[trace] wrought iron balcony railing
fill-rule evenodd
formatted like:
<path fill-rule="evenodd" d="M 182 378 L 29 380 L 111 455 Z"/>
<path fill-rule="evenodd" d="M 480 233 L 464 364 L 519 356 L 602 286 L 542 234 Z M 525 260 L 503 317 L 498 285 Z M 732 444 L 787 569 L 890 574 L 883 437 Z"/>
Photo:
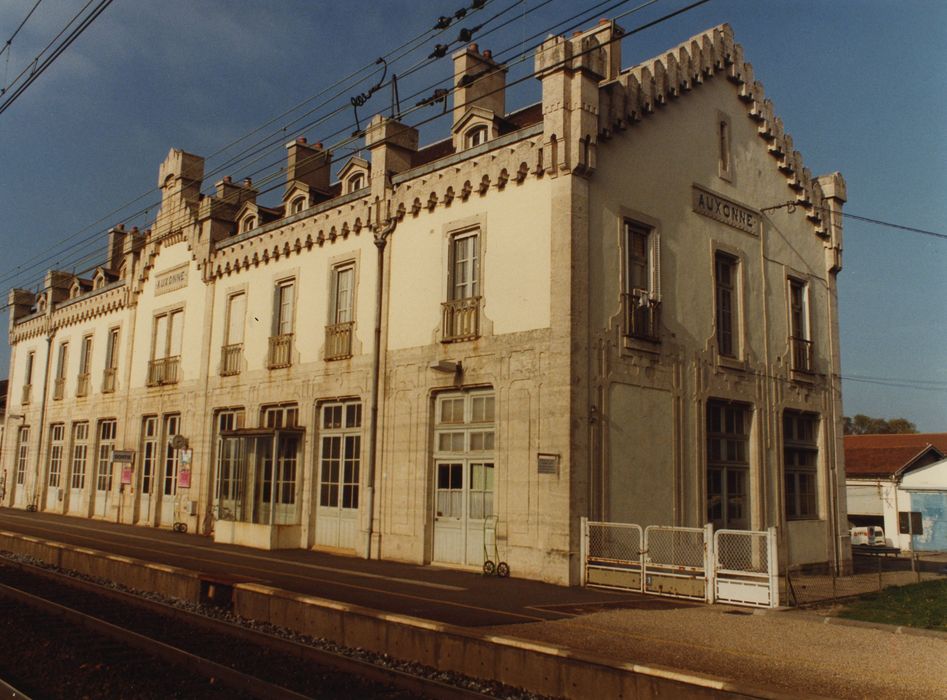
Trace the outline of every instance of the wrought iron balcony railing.
<path fill-rule="evenodd" d="M 116 368 L 105 368 L 103 374 L 102 393 L 113 393 L 116 388 Z"/>
<path fill-rule="evenodd" d="M 790 340 L 792 351 L 792 369 L 797 372 L 806 373 L 814 373 L 813 354 L 813 344 L 811 340 L 790 336 Z"/>
<path fill-rule="evenodd" d="M 64 395 L 65 385 L 65 378 L 60 377 L 54 380 L 53 400 L 59 400 L 63 399 Z"/>
<path fill-rule="evenodd" d="M 454 342 L 474 339 L 480 337 L 480 314 L 481 296 L 467 298 L 449 301 L 442 304 L 443 313 L 442 334 L 442 342 Z"/>
<path fill-rule="evenodd" d="M 84 397 L 89 394 L 90 386 L 90 373 L 83 373 L 78 375 L 77 379 L 76 394 L 77 397 Z"/>
<path fill-rule="evenodd" d="M 624 334 L 630 337 L 653 341 L 657 341 L 659 337 L 660 309 L 660 301 L 651 298 L 647 290 L 636 289 L 622 295 L 622 301 L 624 321 Z"/>

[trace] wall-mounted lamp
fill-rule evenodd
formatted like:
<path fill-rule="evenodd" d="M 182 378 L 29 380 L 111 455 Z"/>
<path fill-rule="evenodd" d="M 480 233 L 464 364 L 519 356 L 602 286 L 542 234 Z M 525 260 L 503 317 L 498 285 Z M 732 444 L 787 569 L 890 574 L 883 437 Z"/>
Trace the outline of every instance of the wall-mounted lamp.
<path fill-rule="evenodd" d="M 441 360 L 430 365 L 430 369 L 440 372 L 458 375 L 462 374 L 463 370 L 461 361 Z"/>

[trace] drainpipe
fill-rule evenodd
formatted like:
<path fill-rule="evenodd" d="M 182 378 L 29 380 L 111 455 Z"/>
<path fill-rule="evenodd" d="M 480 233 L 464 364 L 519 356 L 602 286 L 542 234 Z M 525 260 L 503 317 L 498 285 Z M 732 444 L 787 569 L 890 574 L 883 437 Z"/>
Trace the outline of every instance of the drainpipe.
<path fill-rule="evenodd" d="M 52 344 L 56 331 L 53 329 L 47 332 L 47 349 L 44 373 L 43 394 L 40 411 L 38 433 L 38 438 L 36 464 L 33 487 L 33 502 L 28 505 L 28 510 L 30 505 L 33 506 L 33 510 L 39 510 L 37 491 L 43 492 L 40 483 L 40 473 L 46 408 L 47 404 L 48 388 L 48 382 L 51 360 Z M 15 493 L 16 483 L 13 485 Z"/>
<path fill-rule="evenodd" d="M 397 226 L 397 219 L 390 218 L 374 234 L 374 243 L 378 251 L 377 262 L 374 336 L 370 405 L 369 452 L 367 487 L 368 527 L 365 550 L 365 559 L 372 559 L 372 546 L 374 515 L 374 491 L 376 476 L 379 390 L 381 355 L 381 340 L 382 312 L 384 292 L 384 255 L 389 237 Z"/>

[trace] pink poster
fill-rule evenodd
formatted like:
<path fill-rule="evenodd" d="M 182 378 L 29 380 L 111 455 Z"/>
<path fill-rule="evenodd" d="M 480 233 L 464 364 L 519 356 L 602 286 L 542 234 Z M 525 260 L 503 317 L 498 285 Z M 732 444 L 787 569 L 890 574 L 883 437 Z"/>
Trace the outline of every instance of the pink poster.
<path fill-rule="evenodd" d="M 121 484 L 132 484 L 132 469 L 131 465 L 123 465 L 121 471 Z"/>
<path fill-rule="evenodd" d="M 190 470 L 180 470 L 178 476 L 178 488 L 189 488 L 191 483 L 191 474 Z"/>

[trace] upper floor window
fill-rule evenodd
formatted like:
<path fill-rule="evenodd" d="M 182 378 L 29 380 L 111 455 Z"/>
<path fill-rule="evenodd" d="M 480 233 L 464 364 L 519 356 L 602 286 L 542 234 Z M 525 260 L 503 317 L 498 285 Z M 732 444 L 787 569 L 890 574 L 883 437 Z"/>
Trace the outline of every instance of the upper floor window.
<path fill-rule="evenodd" d="M 292 200 L 290 208 L 292 214 L 296 214 L 302 212 L 305 208 L 306 200 L 305 196 L 298 196 Z"/>
<path fill-rule="evenodd" d="M 241 225 L 241 232 L 246 232 L 251 230 L 256 227 L 256 216 L 251 215 L 244 218 Z"/>
<path fill-rule="evenodd" d="M 443 305 L 443 341 L 458 341 L 479 337 L 480 277 L 480 235 L 478 229 L 453 235 L 450 240 L 448 282 L 448 301 Z"/>
<path fill-rule="evenodd" d="M 326 330 L 326 359 L 339 359 L 352 356 L 352 335 L 354 315 L 353 311 L 354 303 L 355 268 L 353 263 L 345 263 L 332 268 L 332 295 L 330 301 L 329 318 L 330 322 Z"/>
<path fill-rule="evenodd" d="M 229 296 L 227 300 L 227 310 L 224 345 L 222 349 L 221 366 L 220 375 L 229 375 L 238 374 L 240 370 L 244 337 L 246 301 L 246 295 L 243 291 Z"/>
<path fill-rule="evenodd" d="M 789 291 L 789 332 L 792 355 L 792 367 L 793 371 L 809 373 L 813 371 L 813 346 L 810 333 L 808 286 L 804 281 L 790 277 L 788 281 Z"/>
<path fill-rule="evenodd" d="M 468 130 L 465 135 L 465 148 L 472 148 L 480 145 L 486 142 L 488 138 L 488 127 L 485 125 L 477 125 Z"/>
<path fill-rule="evenodd" d="M 732 179 L 731 137 L 730 121 L 729 117 L 721 113 L 718 113 L 717 128 L 718 152 L 718 176 L 728 181 Z"/>
<path fill-rule="evenodd" d="M 354 192 L 366 186 L 364 173 L 359 172 L 352 175 L 348 180 L 347 190 L 349 193 Z"/>
<path fill-rule="evenodd" d="M 24 381 L 22 390 L 21 403 L 23 405 L 28 405 L 31 399 L 32 383 L 33 368 L 35 360 L 35 352 L 32 351 L 27 354 Z"/>
<path fill-rule="evenodd" d="M 59 347 L 57 365 L 54 386 L 54 391 L 53 398 L 57 400 L 62 399 L 64 395 L 65 382 L 68 360 L 68 342 L 62 342 Z"/>
<path fill-rule="evenodd" d="M 277 283 L 274 295 L 274 306 L 273 329 L 269 344 L 268 363 L 268 368 L 288 367 L 291 363 L 292 337 L 294 326 L 295 279 L 289 279 Z"/>
<path fill-rule="evenodd" d="M 80 397 L 88 395 L 89 391 L 91 365 L 92 359 L 92 349 L 93 335 L 88 335 L 83 337 L 80 351 L 79 374 L 77 380 L 76 396 Z"/>
<path fill-rule="evenodd" d="M 120 332 L 119 328 L 111 328 L 109 332 L 107 340 L 106 352 L 105 369 L 103 377 L 103 393 L 110 393 L 115 391 L 116 385 L 116 378 L 119 355 L 119 344 Z"/>
<path fill-rule="evenodd" d="M 817 469 L 818 451 L 817 438 L 819 418 L 817 414 L 786 410 L 783 415 L 783 434 L 785 505 L 787 519 L 813 519 L 818 517 L 818 490 Z"/>
<path fill-rule="evenodd" d="M 178 373 L 183 337 L 183 309 L 178 309 L 155 316 L 152 346 L 152 359 L 149 366 L 148 386 L 177 383 L 178 379 Z"/>
<path fill-rule="evenodd" d="M 624 225 L 624 241 L 623 300 L 625 335 L 648 340 L 657 340 L 659 333 L 659 308 L 657 274 L 658 241 L 656 232 L 652 228 L 636 222 L 626 221 Z"/>
<path fill-rule="evenodd" d="M 719 355 L 732 358 L 738 357 L 740 349 L 739 344 L 739 268 L 739 262 L 737 258 L 729 254 L 718 251 L 715 255 L 715 272 L 714 276 L 715 294 L 716 340 Z"/>
<path fill-rule="evenodd" d="M 707 405 L 707 520 L 713 523 L 715 528 L 748 529 L 750 522 L 749 495 L 749 440 L 751 411 L 749 406 L 739 403 L 712 399 Z"/>

